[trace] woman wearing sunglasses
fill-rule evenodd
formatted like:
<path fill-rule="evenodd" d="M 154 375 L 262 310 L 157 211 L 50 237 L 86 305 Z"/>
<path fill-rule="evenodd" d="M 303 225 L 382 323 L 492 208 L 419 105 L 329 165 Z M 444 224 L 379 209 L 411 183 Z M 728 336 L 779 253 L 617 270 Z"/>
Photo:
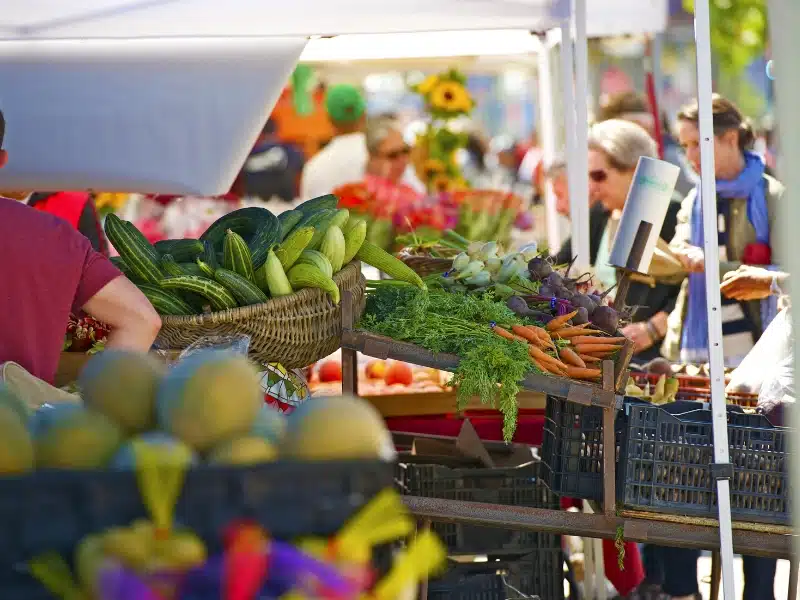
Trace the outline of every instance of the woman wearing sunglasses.
<path fill-rule="evenodd" d="M 595 262 L 595 278 L 602 286 L 607 288 L 616 284 L 616 270 L 608 264 L 611 247 L 638 161 L 641 156 L 655 157 L 658 153 L 656 143 L 642 126 L 624 120 L 612 119 L 595 124 L 589 131 L 589 191 L 591 200 L 600 202 L 611 214 L 601 238 Z M 633 282 L 625 302 L 635 307 L 631 322 L 622 332 L 634 342 L 636 351 L 635 360 L 640 363 L 648 361 L 659 356 L 659 345 L 665 334 L 668 315 L 674 308 L 680 286 L 650 282 Z M 680 203 L 679 195 L 669 206 L 660 234 L 661 239 L 669 240 L 673 237 Z"/>

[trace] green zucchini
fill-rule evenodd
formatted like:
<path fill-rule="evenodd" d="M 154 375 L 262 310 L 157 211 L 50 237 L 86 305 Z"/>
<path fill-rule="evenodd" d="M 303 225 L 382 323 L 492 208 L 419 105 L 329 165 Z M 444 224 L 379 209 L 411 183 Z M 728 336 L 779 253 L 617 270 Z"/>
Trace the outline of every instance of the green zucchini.
<path fill-rule="evenodd" d="M 317 249 L 324 235 L 337 213 L 337 209 L 325 209 L 308 216 L 302 221 L 298 225 L 296 229 L 311 226 L 315 229 L 314 234 L 306 249 Z"/>
<path fill-rule="evenodd" d="M 306 217 L 325 209 L 335 209 L 338 204 L 338 198 L 332 194 L 327 194 L 306 201 L 297 206 L 295 210 L 300 210 Z"/>
<path fill-rule="evenodd" d="M 204 248 L 203 244 L 200 240 L 192 239 L 172 239 L 159 241 L 154 244 L 155 250 L 162 256 L 169 253 L 178 262 L 187 262 L 192 261 L 203 253 Z"/>
<path fill-rule="evenodd" d="M 216 269 L 210 266 L 210 265 L 199 258 L 196 260 L 196 264 L 201 273 L 201 276 L 209 279 L 214 281 L 214 274 Z"/>
<path fill-rule="evenodd" d="M 253 268 L 261 267 L 266 260 L 269 251 L 281 241 L 281 234 L 282 228 L 277 217 L 266 209 L 262 209 L 266 214 L 262 215 L 260 225 L 254 234 L 248 241 L 248 245 L 251 251 Z"/>
<path fill-rule="evenodd" d="M 203 277 L 187 276 L 166 278 L 161 282 L 161 286 L 165 289 L 198 294 L 209 300 L 212 308 L 217 311 L 235 308 L 238 306 L 236 300 L 230 291 L 215 281 Z"/>
<path fill-rule="evenodd" d="M 246 241 L 251 242 L 261 229 L 266 228 L 265 233 L 272 231 L 271 235 L 277 239 L 272 243 L 277 243 L 280 229 L 280 224 L 275 215 L 265 208 L 257 207 L 246 207 L 231 212 L 217 219 L 200 237 L 201 242 L 209 241 L 217 250 L 221 250 L 226 233 L 229 229 L 242 236 Z"/>
<path fill-rule="evenodd" d="M 163 275 L 158 265 L 158 256 L 154 248 L 134 226 L 122 220 L 115 213 L 110 213 L 105 220 L 104 230 L 109 240 L 131 272 L 138 279 L 147 283 L 157 284 L 163 279 Z"/>
<path fill-rule="evenodd" d="M 164 315 L 190 315 L 196 312 L 189 304 L 174 294 L 155 285 L 143 283 L 138 285 L 139 288 L 151 303 L 158 313 Z"/>
<path fill-rule="evenodd" d="M 230 229 L 226 234 L 223 246 L 223 257 L 222 266 L 226 269 L 234 272 L 252 282 L 254 279 L 252 256 L 249 248 L 247 244 L 241 236 Z"/>
<path fill-rule="evenodd" d="M 118 269 L 130 280 L 135 283 L 139 283 L 141 280 L 132 272 L 128 266 L 120 256 L 110 257 L 110 260 L 114 266 Z"/>
<path fill-rule="evenodd" d="M 304 216 L 303 211 L 293 210 L 293 209 L 280 213 L 277 217 L 281 226 L 281 241 L 285 240 L 288 235 L 303 218 Z"/>
<path fill-rule="evenodd" d="M 215 271 L 216 281 L 230 291 L 241 306 L 245 306 L 264 303 L 268 301 L 268 296 L 253 283 L 235 272 L 224 268 L 220 268 Z"/>

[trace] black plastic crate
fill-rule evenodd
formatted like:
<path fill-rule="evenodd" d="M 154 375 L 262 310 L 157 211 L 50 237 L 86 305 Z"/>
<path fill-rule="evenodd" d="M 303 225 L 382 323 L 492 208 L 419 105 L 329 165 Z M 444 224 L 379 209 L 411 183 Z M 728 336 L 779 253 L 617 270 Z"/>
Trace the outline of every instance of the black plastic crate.
<path fill-rule="evenodd" d="M 658 406 L 646 405 L 628 406 L 618 489 L 625 507 L 650 511 L 694 516 L 717 517 L 716 483 L 711 474 L 711 466 L 714 461 L 712 416 L 709 409 L 673 414 Z M 789 522 L 789 509 L 788 442 L 793 431 L 787 428 L 774 426 L 764 416 L 744 413 L 737 407 L 729 407 L 727 413 L 730 460 L 734 470 L 730 485 L 732 517 L 738 520 L 784 524 Z"/>
<path fill-rule="evenodd" d="M 428 582 L 428 600 L 519 600 L 536 597 L 542 600 L 564 600 L 564 565 L 563 552 L 557 551 L 538 552 L 510 561 L 498 561 L 486 563 L 454 564 L 442 578 L 432 580 Z"/>
<path fill-rule="evenodd" d="M 400 464 L 398 468 L 403 493 L 414 496 L 526 507 L 556 509 L 560 508 L 559 500 L 540 480 L 540 463 L 536 461 L 519 467 L 509 468 L 451 468 L 439 465 L 419 464 Z M 537 532 L 517 531 L 449 523 L 433 523 L 433 529 L 445 543 L 451 555 L 466 554 L 492 555 L 519 554 L 539 549 L 561 551 L 561 536 L 554 534 Z"/>
<path fill-rule="evenodd" d="M 255 519 L 278 539 L 291 539 L 301 535 L 331 535 L 376 494 L 393 483 L 393 464 L 369 461 L 348 462 L 310 463 L 277 462 L 253 467 L 231 468 L 203 467 L 188 471 L 175 515 L 176 521 L 191 528 L 204 538 L 212 552 L 219 551 L 223 529 L 234 519 Z M 146 515 L 134 473 L 110 470 L 89 472 L 51 471 L 28 476 L 0 478 L 0 591 L 0 598 L 51 599 L 49 595 L 28 574 L 18 572 L 25 561 L 42 552 L 55 551 L 70 559 L 76 545 L 85 535 L 117 525 L 125 525 Z"/>

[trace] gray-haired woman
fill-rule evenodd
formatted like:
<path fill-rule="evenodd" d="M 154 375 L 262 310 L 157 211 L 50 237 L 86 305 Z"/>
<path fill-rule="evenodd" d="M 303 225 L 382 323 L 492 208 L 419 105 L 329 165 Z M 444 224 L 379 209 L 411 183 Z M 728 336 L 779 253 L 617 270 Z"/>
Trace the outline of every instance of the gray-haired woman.
<path fill-rule="evenodd" d="M 611 214 L 599 244 L 595 266 L 596 279 L 607 288 L 616 282 L 616 271 L 608 265 L 610 250 L 639 158 L 643 156 L 657 157 L 657 145 L 647 131 L 640 126 L 628 121 L 612 119 L 595 124 L 590 130 L 588 139 L 589 147 L 589 191 L 591 199 L 601 202 Z M 632 323 L 624 328 L 623 333 L 634 342 L 637 362 L 644 362 L 659 356 L 659 347 L 667 328 L 667 317 L 674 307 L 680 285 L 632 283 L 626 300 L 626 304 L 637 307 L 632 316 Z M 660 234 L 661 239 L 671 240 L 674 235 L 681 195 L 677 195 L 670 204 Z"/>

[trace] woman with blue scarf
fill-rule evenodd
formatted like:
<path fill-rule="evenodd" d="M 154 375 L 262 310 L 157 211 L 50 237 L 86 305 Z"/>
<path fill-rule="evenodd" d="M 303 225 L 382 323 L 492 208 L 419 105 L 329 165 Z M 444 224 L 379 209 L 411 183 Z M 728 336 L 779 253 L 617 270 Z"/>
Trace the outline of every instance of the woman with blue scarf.
<path fill-rule="evenodd" d="M 719 260 L 721 277 L 744 264 L 768 266 L 781 263 L 778 224 L 776 213 L 784 188 L 778 181 L 766 174 L 764 159 L 752 152 L 754 134 L 748 122 L 734 104 L 720 96 L 714 95 L 712 105 L 714 132 L 714 151 L 717 198 L 717 216 L 720 257 L 705 257 L 703 251 L 703 216 L 699 185 L 685 198 L 678 216 L 678 223 L 671 247 L 689 274 L 684 282 L 673 312 L 670 316 L 662 353 L 671 360 L 692 363 L 708 362 L 708 322 L 706 305 L 705 260 Z M 759 301 L 740 301 L 723 297 L 722 313 L 724 354 L 727 365 L 734 366 L 746 355 L 762 332 L 762 321 Z M 670 548 L 656 548 L 658 559 L 652 567 L 661 567 L 662 573 L 648 573 L 648 579 L 661 580 L 661 591 L 668 597 L 678 599 L 699 597 L 697 578 L 697 550 Z M 773 587 L 776 565 L 775 559 L 743 557 L 744 581 L 743 600 L 774 600 Z M 678 116 L 678 137 L 689 163 L 700 173 L 699 126 L 697 102 L 682 109 Z"/>

